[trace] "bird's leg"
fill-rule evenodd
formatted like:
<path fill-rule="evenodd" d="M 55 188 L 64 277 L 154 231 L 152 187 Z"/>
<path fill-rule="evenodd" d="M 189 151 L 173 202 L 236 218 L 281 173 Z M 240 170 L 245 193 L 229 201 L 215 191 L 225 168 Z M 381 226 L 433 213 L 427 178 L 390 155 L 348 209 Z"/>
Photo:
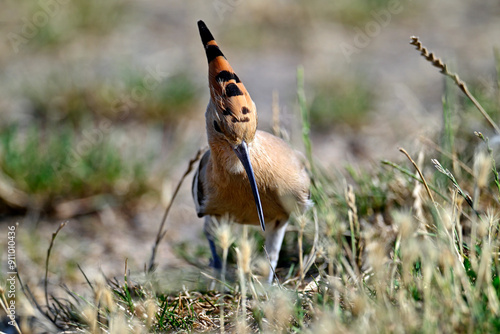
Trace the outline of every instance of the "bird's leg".
<path fill-rule="evenodd" d="M 275 269 L 278 261 L 279 255 L 281 248 L 288 221 L 285 222 L 275 221 L 274 224 L 270 224 L 270 227 L 266 230 L 265 235 L 266 239 L 265 242 L 266 252 L 267 252 L 272 270 L 270 270 L 267 280 L 268 284 L 272 283 Z"/>
<path fill-rule="evenodd" d="M 215 220 L 210 216 L 205 216 L 204 228 L 204 232 L 207 239 L 208 240 L 210 249 L 212 254 L 212 258 L 210 262 L 210 266 L 215 269 L 219 274 L 222 268 L 222 263 L 221 259 L 217 253 L 217 249 L 215 244 L 214 237 L 213 232 L 214 234 L 214 224 L 216 224 Z"/>

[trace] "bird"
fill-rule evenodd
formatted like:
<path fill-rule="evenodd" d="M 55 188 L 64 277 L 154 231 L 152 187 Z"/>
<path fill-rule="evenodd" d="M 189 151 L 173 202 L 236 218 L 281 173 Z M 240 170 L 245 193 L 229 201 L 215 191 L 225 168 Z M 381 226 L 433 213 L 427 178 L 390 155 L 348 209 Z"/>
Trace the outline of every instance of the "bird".
<path fill-rule="evenodd" d="M 192 186 L 192 193 L 198 217 L 205 217 L 204 232 L 208 240 L 212 256 L 210 265 L 219 271 L 223 265 L 217 251 L 213 230 L 211 226 L 213 217 L 217 218 L 228 216 L 234 223 L 260 226 L 265 236 L 265 247 L 272 270 L 268 273 L 267 282 L 272 283 L 288 221 L 292 213 L 302 214 L 312 205 L 310 189 L 310 177 L 302 155 L 294 150 L 282 139 L 265 131 L 257 130 L 258 116 L 256 106 L 244 85 L 231 66 L 204 22 L 200 20 L 197 24 L 208 63 L 208 82 L 210 97 L 205 114 L 206 130 L 209 148 L 202 157 L 194 176 Z"/>

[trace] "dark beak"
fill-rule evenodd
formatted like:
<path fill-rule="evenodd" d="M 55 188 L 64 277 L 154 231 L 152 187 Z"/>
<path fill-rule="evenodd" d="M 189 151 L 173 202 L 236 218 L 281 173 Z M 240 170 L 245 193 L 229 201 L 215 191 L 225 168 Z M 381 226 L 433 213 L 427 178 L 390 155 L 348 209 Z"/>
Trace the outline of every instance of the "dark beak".
<path fill-rule="evenodd" d="M 261 202 L 253 170 L 250 160 L 248 149 L 248 146 L 244 140 L 240 145 L 236 146 L 234 150 L 237 156 L 243 165 L 247 174 L 253 194 L 258 213 L 259 218 L 262 230 L 265 231 L 265 224 Z"/>

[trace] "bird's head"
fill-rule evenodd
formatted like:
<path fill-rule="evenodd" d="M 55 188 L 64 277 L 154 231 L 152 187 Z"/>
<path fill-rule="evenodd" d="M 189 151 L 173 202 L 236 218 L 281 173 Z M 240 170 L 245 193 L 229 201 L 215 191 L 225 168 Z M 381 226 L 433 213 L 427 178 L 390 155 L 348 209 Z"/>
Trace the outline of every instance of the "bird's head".
<path fill-rule="evenodd" d="M 247 144 L 253 141 L 257 126 L 257 118 L 256 107 L 244 85 L 236 74 L 218 46 L 211 33 L 202 20 L 198 22 L 201 39 L 205 49 L 209 67 L 209 84 L 211 103 L 210 113 L 207 115 L 210 119 L 209 129 L 214 135 L 227 141 L 232 147 L 241 144 L 244 140 Z"/>
<path fill-rule="evenodd" d="M 198 21 L 198 26 L 202 42 L 206 53 L 209 69 L 208 77 L 210 93 L 210 102 L 206 112 L 207 131 L 209 138 L 218 142 L 228 143 L 241 162 L 248 176 L 256 204 L 262 229 L 265 229 L 262 207 L 249 155 L 248 145 L 252 143 L 255 137 L 257 126 L 257 113 L 255 105 L 244 85 L 236 74 L 220 49 L 211 33 L 203 21 Z"/>

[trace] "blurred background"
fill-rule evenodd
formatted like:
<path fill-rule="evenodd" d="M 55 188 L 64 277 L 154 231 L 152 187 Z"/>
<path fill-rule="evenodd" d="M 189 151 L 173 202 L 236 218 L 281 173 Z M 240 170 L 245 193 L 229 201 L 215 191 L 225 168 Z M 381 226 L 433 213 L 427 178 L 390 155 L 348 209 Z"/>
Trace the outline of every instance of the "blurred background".
<path fill-rule="evenodd" d="M 66 265 L 51 270 L 64 276 L 80 275 L 75 266 L 79 263 L 89 276 L 102 271 L 110 276 L 122 273 L 126 257 L 131 268 L 141 269 L 148 258 L 166 205 L 189 160 L 206 142 L 204 112 L 208 99 L 206 59 L 195 22 L 203 18 L 259 108 L 259 129 L 273 131 L 273 104 L 279 111 L 281 127 L 294 148 L 302 150 L 300 117 L 297 102 L 297 67 L 305 68 L 305 92 L 310 115 L 314 156 L 325 169 L 342 172 L 345 167 L 370 168 L 383 159 L 400 160 L 399 146 L 415 150 L 423 146 L 422 137 L 439 142 L 445 79 L 409 45 L 410 36 L 416 35 L 468 83 L 478 98 L 491 97 L 498 86 L 495 52 L 500 36 L 500 4 L 496 1 L 406 1 L 402 0 L 270 1 L 213 0 L 207 1 L 58 0 L 26 1 L 5 0 L 0 11 L 0 161 L 0 230 L 18 222 L 18 261 L 27 278 L 40 280 L 37 263 L 43 261 L 51 234 L 62 221 L 69 221 L 57 239 L 58 249 L 52 261 Z M 190 245 L 203 244 L 202 221 L 196 217 L 190 193 L 190 176 L 183 186 L 167 222 L 168 235 L 159 250 L 157 260 L 161 268 L 184 265 L 172 249 L 182 243 Z M 483 119 L 464 101 L 464 126 L 487 133 Z M 498 121 L 498 104 L 485 106 Z M 1 254 L 5 254 L 6 232 L 0 235 Z"/>

